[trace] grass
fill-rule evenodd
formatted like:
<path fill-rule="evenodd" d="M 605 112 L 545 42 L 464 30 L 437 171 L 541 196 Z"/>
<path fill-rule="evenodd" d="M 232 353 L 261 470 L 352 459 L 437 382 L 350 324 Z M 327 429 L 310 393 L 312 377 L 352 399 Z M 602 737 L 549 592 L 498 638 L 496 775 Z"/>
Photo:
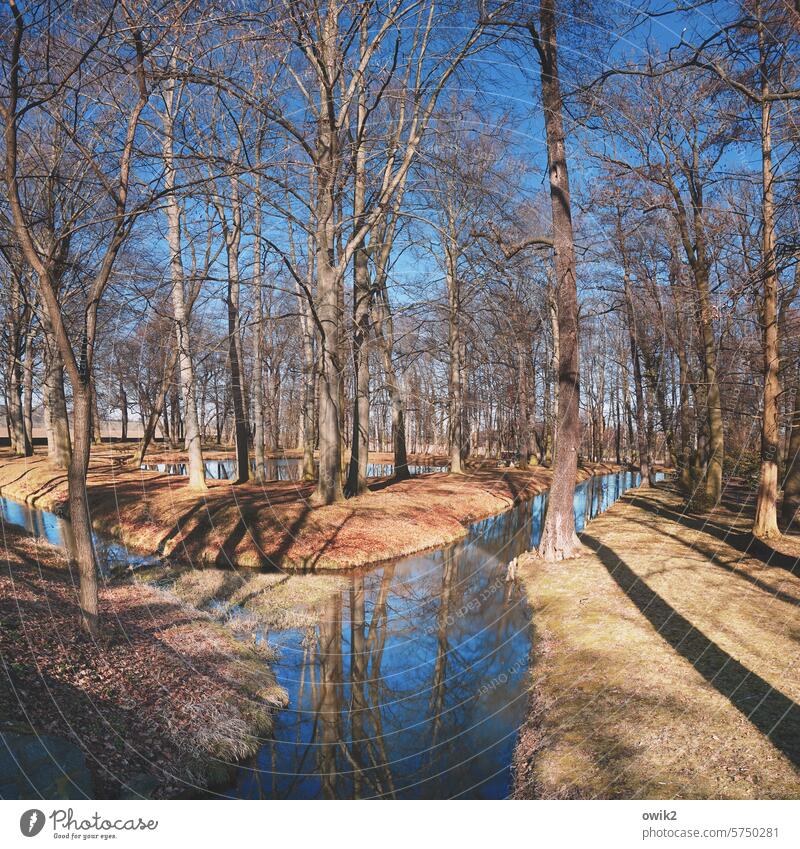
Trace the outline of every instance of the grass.
<path fill-rule="evenodd" d="M 519 570 L 531 605 L 535 630 L 530 713 L 515 753 L 516 796 L 529 798 L 800 798 L 800 650 L 800 578 L 792 570 L 800 553 L 797 539 L 784 539 L 781 552 L 770 553 L 748 546 L 741 515 L 719 507 L 711 516 L 687 514 L 679 493 L 663 485 L 654 490 L 634 490 L 589 525 L 582 537 L 587 554 L 575 560 L 553 565 L 525 557 Z"/>
<path fill-rule="evenodd" d="M 311 628 L 319 622 L 322 607 L 325 601 L 348 584 L 348 578 L 333 573 L 317 574 L 302 574 L 210 568 L 196 569 L 182 565 L 166 564 L 137 571 L 136 580 L 165 587 L 182 602 L 205 611 L 237 632 L 251 634 L 258 631 Z"/>
<path fill-rule="evenodd" d="M 28 538 L 20 531 L 4 525 L 4 567 L 0 575 L 0 655 L 3 661 L 0 691 L 0 728 L 63 736 L 82 749 L 94 778 L 97 798 L 115 798 L 136 784 L 137 776 L 148 775 L 159 797 L 179 796 L 190 789 L 212 785 L 228 777 L 232 764 L 255 753 L 271 730 L 275 711 L 286 704 L 287 695 L 270 670 L 269 656 L 256 645 L 247 645 L 205 614 L 165 593 L 139 583 L 115 582 L 100 588 L 102 635 L 96 643 L 79 629 L 75 580 L 60 550 Z"/>
<path fill-rule="evenodd" d="M 89 500 L 95 528 L 122 541 L 132 550 L 146 554 L 156 553 L 199 566 L 275 567 L 300 571 L 348 569 L 389 560 L 448 544 L 464 536 L 469 523 L 497 513 L 548 488 L 551 470 L 537 467 L 527 471 L 479 467 L 464 475 L 430 474 L 397 483 L 386 480 L 373 481 L 369 493 L 332 506 L 312 507 L 309 501 L 314 484 L 276 481 L 235 486 L 226 481 L 209 481 L 209 491 L 200 495 L 187 489 L 185 478 L 127 468 L 118 463 L 119 450 L 96 452 L 88 479 Z M 30 458 L 11 458 L 8 452 L 0 452 L 0 494 L 47 509 L 64 512 L 67 493 L 65 473 L 51 469 L 43 453 Z M 619 468 L 611 465 L 593 464 L 579 470 L 578 480 Z"/>

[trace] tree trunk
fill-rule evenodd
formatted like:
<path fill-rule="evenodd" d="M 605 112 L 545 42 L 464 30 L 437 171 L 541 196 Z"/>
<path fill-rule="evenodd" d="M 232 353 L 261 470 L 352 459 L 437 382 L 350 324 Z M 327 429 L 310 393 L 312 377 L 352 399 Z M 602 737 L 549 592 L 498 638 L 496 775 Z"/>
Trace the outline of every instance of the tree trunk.
<path fill-rule="evenodd" d="M 128 398 L 122 381 L 120 379 L 119 388 L 119 405 L 121 416 L 121 434 L 120 438 L 122 442 L 127 441 L 128 431 Z"/>
<path fill-rule="evenodd" d="M 367 476 L 369 453 L 370 378 L 369 370 L 371 290 L 366 246 L 363 239 L 356 245 L 353 257 L 353 339 L 354 399 L 352 411 L 352 427 L 350 460 L 345 492 L 348 497 L 360 495 L 368 491 Z M 353 225 L 354 235 L 360 231 L 364 224 L 366 181 L 366 153 L 364 133 L 367 114 L 366 90 L 362 80 L 359 86 L 357 113 L 355 169 L 353 207 Z M 366 48 L 366 15 L 361 26 L 361 50 Z"/>
<path fill-rule="evenodd" d="M 758 32 L 761 72 L 762 220 L 762 265 L 764 272 L 764 290 L 762 306 L 763 358 L 764 366 L 763 407 L 761 438 L 761 458 L 759 482 L 753 532 L 758 537 L 767 538 L 780 536 L 777 520 L 779 413 L 778 407 L 780 394 L 778 320 L 777 308 L 778 294 L 778 279 L 776 263 L 771 134 L 771 104 L 768 99 L 769 89 L 765 55 L 763 25 L 759 20 Z"/>
<path fill-rule="evenodd" d="M 317 186 L 316 200 L 315 261 L 317 279 L 318 317 L 320 326 L 318 431 L 319 435 L 319 473 L 314 502 L 318 504 L 331 504 L 344 499 L 342 484 L 341 382 L 340 349 L 342 316 L 341 307 L 341 279 L 335 266 L 337 189 L 335 176 L 339 171 L 339 147 L 333 89 L 334 82 L 320 84 L 321 109 L 318 124 L 316 168 Z M 339 6 L 334 3 L 328 8 L 323 27 L 323 38 L 320 50 L 322 63 L 331 81 L 336 79 Z"/>
<path fill-rule="evenodd" d="M 581 438 L 579 368 L 577 282 L 566 151 L 557 56 L 556 31 L 554 0 L 544 0 L 540 7 L 541 37 L 532 26 L 531 31 L 540 59 L 542 97 L 548 154 L 553 231 L 555 280 L 558 311 L 559 368 L 558 379 L 558 410 L 556 424 L 556 452 L 553 475 L 538 553 L 546 561 L 555 561 L 579 555 L 582 547 L 575 531 L 573 507 L 579 447 Z"/>
<path fill-rule="evenodd" d="M 184 444 L 188 457 L 188 487 L 193 490 L 206 491 L 204 459 L 197 411 L 196 388 L 190 331 L 190 316 L 186 301 L 184 268 L 181 238 L 181 209 L 175 192 L 176 178 L 174 163 L 174 116 L 172 111 L 177 105 L 173 84 L 168 83 L 164 97 L 165 111 L 163 118 L 164 135 L 162 152 L 165 168 L 165 211 L 167 222 L 167 238 L 170 254 L 171 291 L 176 342 L 179 383 L 183 402 Z"/>
<path fill-rule="evenodd" d="M 64 385 L 64 369 L 62 356 L 51 330 L 49 323 L 46 319 L 43 323 L 45 338 L 45 363 L 44 399 L 48 420 L 48 459 L 55 468 L 69 469 L 72 451 L 71 439 Z"/>
<path fill-rule="evenodd" d="M 241 235 L 241 211 L 234 177 L 233 223 L 226 235 L 227 259 L 228 271 L 227 308 L 228 330 L 228 355 L 231 378 L 231 388 L 234 417 L 234 430 L 237 464 L 237 474 L 236 483 L 246 483 L 249 479 L 249 452 L 248 447 L 249 431 L 244 390 L 244 373 L 240 319 L 240 292 L 239 247 Z"/>
<path fill-rule="evenodd" d="M 529 425 L 529 398 L 526 347 L 518 337 L 516 343 L 516 349 L 518 369 L 518 442 L 519 468 L 526 471 L 529 467 L 531 443 Z"/>
<path fill-rule="evenodd" d="M 451 251 L 447 253 L 447 276 L 449 308 L 448 313 L 448 348 L 449 354 L 448 387 L 449 410 L 448 421 L 448 446 L 450 462 L 450 474 L 462 474 L 463 438 L 463 376 L 461 368 L 461 344 L 459 322 L 460 306 L 455 261 Z"/>
<path fill-rule="evenodd" d="M 255 463 L 254 480 L 261 482 L 266 480 L 265 455 L 265 420 L 263 374 L 264 370 L 263 339 L 263 323 L 264 317 L 261 270 L 261 239 L 262 217 L 260 191 L 260 176 L 255 177 L 254 196 L 254 205 L 253 270 L 252 276 L 253 294 L 253 366 L 252 389 L 254 424 L 254 457 Z M 260 149 L 257 157 L 260 159 Z"/>
<path fill-rule="evenodd" d="M 91 380 L 82 385 L 73 387 L 73 420 L 74 442 L 68 473 L 70 523 L 74 541 L 74 551 L 79 573 L 79 604 L 83 625 L 93 637 L 99 634 L 99 616 L 97 570 L 87 492 L 86 479 L 89 465 L 93 408 Z"/>
<path fill-rule="evenodd" d="M 800 383 L 796 372 L 792 413 L 789 429 L 789 439 L 787 451 L 786 468 L 783 485 L 782 516 L 787 525 L 793 521 L 797 512 L 800 508 Z"/>
<path fill-rule="evenodd" d="M 101 420 L 99 410 L 96 386 L 96 379 L 93 374 L 90 379 L 91 399 L 91 422 L 92 440 L 95 445 L 102 445 L 102 439 Z"/>
<path fill-rule="evenodd" d="M 26 332 L 23 374 L 23 420 L 25 435 L 25 456 L 32 456 L 34 452 L 33 445 L 33 403 L 34 337 L 32 322 L 29 321 Z"/>

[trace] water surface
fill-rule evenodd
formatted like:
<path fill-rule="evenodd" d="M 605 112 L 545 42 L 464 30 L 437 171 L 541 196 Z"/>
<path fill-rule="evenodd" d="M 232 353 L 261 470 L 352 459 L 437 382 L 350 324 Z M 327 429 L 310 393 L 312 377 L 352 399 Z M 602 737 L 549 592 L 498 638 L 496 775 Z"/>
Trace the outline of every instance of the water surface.
<path fill-rule="evenodd" d="M 528 699 L 528 661 L 531 644 L 531 617 L 521 587 L 505 580 L 507 561 L 538 544 L 547 498 L 545 493 L 502 514 L 472 524 L 464 541 L 349 577 L 348 587 L 327 601 L 318 627 L 260 634 L 280 651 L 274 672 L 289 694 L 289 707 L 277 714 L 273 734 L 252 760 L 238 767 L 232 785 L 219 791 L 228 796 L 251 798 L 505 798 L 511 790 L 511 758 Z M 574 506 L 577 529 L 616 501 L 625 490 L 638 484 L 639 474 L 627 472 L 590 478 L 576 488 Z M 48 512 L 0 497 L 0 520 L 26 529 L 31 535 L 70 549 L 70 522 Z M 105 573 L 115 566 L 136 566 L 156 560 L 131 554 L 123 545 L 95 534 L 98 557 Z"/>
<path fill-rule="evenodd" d="M 302 460 L 298 458 L 279 458 L 266 460 L 264 466 L 265 480 L 290 481 L 299 481 L 302 476 Z M 226 459 L 222 460 L 208 460 L 204 462 L 206 478 L 216 480 L 228 480 L 235 479 L 237 472 L 237 463 L 235 459 Z M 188 464 L 182 463 L 143 463 L 140 469 L 175 475 L 188 475 Z M 394 473 L 394 465 L 390 463 L 368 463 L 367 470 L 367 478 L 389 477 Z M 448 465 L 429 465 L 409 464 L 409 470 L 412 475 L 448 471 Z M 250 460 L 250 471 L 255 473 L 256 463 Z"/>
<path fill-rule="evenodd" d="M 240 767 L 234 784 L 224 793 L 247 798 L 504 798 L 511 792 L 511 757 L 528 702 L 527 671 L 531 643 L 530 614 L 521 587 L 505 581 L 507 562 L 538 543 L 546 504 L 546 493 L 503 514 L 473 524 L 467 538 L 442 550 L 405 559 L 351 578 L 349 587 L 326 603 L 319 626 L 307 631 L 287 631 L 262 635 L 281 650 L 273 670 L 290 695 L 289 707 L 277 715 L 272 737 L 252 761 Z M 639 482 L 638 473 L 620 473 L 589 479 L 576 488 L 574 508 L 578 530 Z"/>

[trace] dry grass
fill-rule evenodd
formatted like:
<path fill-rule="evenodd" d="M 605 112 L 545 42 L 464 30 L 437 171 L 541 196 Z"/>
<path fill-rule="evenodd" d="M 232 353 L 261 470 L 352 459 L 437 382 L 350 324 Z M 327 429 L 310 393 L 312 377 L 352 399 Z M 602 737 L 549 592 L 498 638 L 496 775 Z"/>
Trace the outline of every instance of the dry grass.
<path fill-rule="evenodd" d="M 516 794 L 521 797 L 636 798 L 800 798 L 800 708 L 800 651 L 800 578 L 789 569 L 796 561 L 787 554 L 769 562 L 749 552 L 741 537 L 726 524 L 733 516 L 718 509 L 710 526 L 703 517 L 684 515 L 682 500 L 676 492 L 665 488 L 633 491 L 590 525 L 582 537 L 588 554 L 573 561 L 552 565 L 528 557 L 520 570 L 533 612 L 535 631 L 531 711 L 515 755 Z"/>
<path fill-rule="evenodd" d="M 308 628 L 318 623 L 324 602 L 347 585 L 347 578 L 334 574 L 305 574 L 269 572 L 255 572 L 213 568 L 196 569 L 169 564 L 138 571 L 137 580 L 163 586 L 184 603 L 205 611 L 239 632 L 251 633 L 255 630 L 265 631 Z"/>
<path fill-rule="evenodd" d="M 191 787 L 214 784 L 227 774 L 232 763 L 255 752 L 270 732 L 275 711 L 286 704 L 286 691 L 276 683 L 265 653 L 254 645 L 245 645 L 208 616 L 151 587 L 118 582 L 100 588 L 102 635 L 98 642 L 89 639 L 78 626 L 76 587 L 62 553 L 49 545 L 38 543 L 15 529 L 4 526 L 4 567 L 0 575 L 0 655 L 4 660 L 0 681 L 0 726 L 65 736 L 83 750 L 100 798 L 112 798 L 126 791 L 128 783 L 143 772 L 157 781 L 157 796 L 178 796 Z"/>
<path fill-rule="evenodd" d="M 185 478 L 123 467 L 106 451 L 95 456 L 89 477 L 89 497 L 95 528 L 117 538 L 136 551 L 147 554 L 155 552 L 196 565 L 257 567 L 270 566 L 303 571 L 350 568 L 389 560 L 453 542 L 465 535 L 468 523 L 492 515 L 549 487 L 550 470 L 537 467 L 529 471 L 477 468 L 464 475 L 430 474 L 399 483 L 376 481 L 368 494 L 335 505 L 314 508 L 309 502 L 314 485 L 295 482 L 248 483 L 237 487 L 226 481 L 209 481 L 209 492 L 199 495 L 187 489 Z M 43 453 L 31 458 L 14 458 L 0 452 L 0 494 L 54 511 L 64 510 L 66 484 L 64 472 L 51 470 Z M 593 474 L 613 471 L 618 467 L 594 464 L 579 470 L 579 481 Z"/>

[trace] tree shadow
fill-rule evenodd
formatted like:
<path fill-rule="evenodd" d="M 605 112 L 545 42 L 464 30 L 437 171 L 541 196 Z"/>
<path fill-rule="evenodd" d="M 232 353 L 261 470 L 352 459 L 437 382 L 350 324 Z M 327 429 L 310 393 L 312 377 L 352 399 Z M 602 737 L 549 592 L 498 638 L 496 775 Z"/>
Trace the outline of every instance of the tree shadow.
<path fill-rule="evenodd" d="M 785 592 L 733 565 L 720 559 L 720 553 L 697 541 L 687 541 L 658 528 L 654 528 L 651 523 L 633 518 L 628 518 L 628 520 L 640 525 L 652 532 L 654 531 L 705 557 L 711 564 L 747 582 L 766 593 L 771 597 L 785 602 L 794 606 L 800 606 L 800 598 Z"/>
<path fill-rule="evenodd" d="M 632 570 L 618 554 L 594 537 L 584 533 L 581 538 L 585 545 L 596 554 L 616 583 L 668 644 L 691 664 L 717 691 L 723 695 L 796 766 L 800 766 L 800 707 L 791 699 L 747 668 L 717 645 L 672 607 Z"/>
<path fill-rule="evenodd" d="M 749 532 L 735 530 L 728 526 L 717 524 L 715 520 L 705 519 L 674 510 L 660 503 L 634 496 L 629 496 L 630 501 L 638 507 L 650 513 L 672 521 L 691 529 L 706 533 L 727 544 L 741 553 L 761 561 L 766 565 L 783 569 L 796 575 L 800 559 L 776 550 Z"/>

